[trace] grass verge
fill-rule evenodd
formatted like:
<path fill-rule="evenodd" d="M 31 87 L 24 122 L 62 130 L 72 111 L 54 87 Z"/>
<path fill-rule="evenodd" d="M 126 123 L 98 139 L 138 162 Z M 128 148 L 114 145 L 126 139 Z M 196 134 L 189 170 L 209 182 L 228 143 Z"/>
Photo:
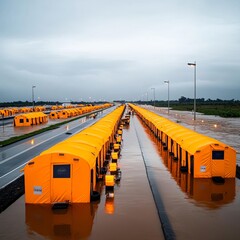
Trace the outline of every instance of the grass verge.
<path fill-rule="evenodd" d="M 218 104 L 208 105 L 199 105 L 201 104 L 197 105 L 197 112 L 203 113 L 207 115 L 213 115 L 222 117 L 226 118 L 233 117 L 240 117 L 240 106 L 238 105 L 227 105 L 221 104 L 223 105 Z M 171 106 L 173 110 L 188 111 L 192 111 L 193 109 L 193 105 L 184 104 L 180 105 L 173 105 Z"/>

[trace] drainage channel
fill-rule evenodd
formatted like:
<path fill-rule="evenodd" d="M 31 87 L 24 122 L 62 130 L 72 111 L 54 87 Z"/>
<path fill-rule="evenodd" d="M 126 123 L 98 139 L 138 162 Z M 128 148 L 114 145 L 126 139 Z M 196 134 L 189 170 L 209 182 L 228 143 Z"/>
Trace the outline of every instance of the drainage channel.
<path fill-rule="evenodd" d="M 149 153 L 156 151 L 153 149 L 151 150 L 152 144 L 150 143 L 150 139 L 147 138 L 147 135 L 144 139 L 144 143 L 142 140 L 144 136 L 140 136 L 140 134 L 144 134 L 142 128 L 138 126 L 137 128 L 136 123 L 134 120 L 133 124 L 136 132 L 137 138 L 141 152 L 145 167 L 147 176 L 149 183 L 154 199 L 158 212 L 158 214 L 162 227 L 165 239 L 169 240 L 176 239 L 176 237 L 170 222 L 167 215 L 162 198 L 161 199 L 161 194 L 159 193 L 155 178 L 151 171 L 153 167 L 149 163 L 148 159 L 150 159 Z M 146 149 L 146 144 L 149 140 L 148 146 Z"/>

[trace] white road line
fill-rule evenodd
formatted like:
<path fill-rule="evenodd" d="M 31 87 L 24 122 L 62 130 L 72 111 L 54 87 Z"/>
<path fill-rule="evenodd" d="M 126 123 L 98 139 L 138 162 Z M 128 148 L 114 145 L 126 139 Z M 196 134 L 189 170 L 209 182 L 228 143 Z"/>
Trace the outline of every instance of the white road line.
<path fill-rule="evenodd" d="M 0 179 L 3 178 L 8 175 L 20 168 L 28 163 L 29 162 L 27 162 L 23 164 L 14 169 L 0 177 Z"/>
<path fill-rule="evenodd" d="M 20 152 L 19 153 L 12 156 L 6 159 L 1 162 L 0 161 L 0 165 L 16 157 L 17 156 L 21 155 L 21 154 L 26 152 L 46 142 L 64 133 L 64 132 L 63 132 L 59 134 L 47 139 L 47 140 L 41 142 L 35 145 L 34 145 L 31 147 Z M 66 132 L 70 130 L 66 130 L 65 132 Z"/>
<path fill-rule="evenodd" d="M 2 186 L 0 186 L 0 189 L 2 189 L 8 185 L 13 182 L 17 179 L 23 175 L 23 173 L 13 179 L 9 182 Z"/>

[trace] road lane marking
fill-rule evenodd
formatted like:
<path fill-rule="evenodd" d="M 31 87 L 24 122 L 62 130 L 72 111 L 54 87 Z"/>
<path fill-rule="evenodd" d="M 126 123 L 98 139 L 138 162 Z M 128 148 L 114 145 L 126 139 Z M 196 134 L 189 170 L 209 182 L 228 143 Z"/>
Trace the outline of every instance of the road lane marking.
<path fill-rule="evenodd" d="M 25 163 L 15 168 L 9 172 L 0 177 L 0 179 L 3 178 L 8 175 L 20 168 L 28 163 L 29 162 L 25 162 Z"/>

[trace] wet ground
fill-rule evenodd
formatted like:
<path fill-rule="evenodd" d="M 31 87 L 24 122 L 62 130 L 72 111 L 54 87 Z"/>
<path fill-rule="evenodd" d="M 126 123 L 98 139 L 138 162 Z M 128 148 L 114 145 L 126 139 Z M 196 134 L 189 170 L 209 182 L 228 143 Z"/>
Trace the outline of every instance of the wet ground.
<path fill-rule="evenodd" d="M 105 189 L 100 181 L 99 188 L 101 192 L 101 199 L 99 203 L 83 204 L 77 204 L 70 206 L 68 210 L 53 212 L 49 206 L 39 206 L 25 205 L 23 196 L 7 209 L 0 214 L 0 239 L 107 239 L 164 239 L 161 223 L 168 239 L 174 238 L 179 239 L 239 239 L 240 201 L 240 181 L 236 179 L 229 179 L 223 184 L 217 185 L 210 179 L 193 179 L 186 173 L 181 173 L 179 169 L 179 162 L 173 160 L 145 126 L 141 124 L 137 116 L 132 116 L 130 127 L 123 130 L 123 146 L 119 163 L 122 173 L 122 178 L 119 184 L 115 184 L 115 198 L 108 198 L 105 194 Z"/>
<path fill-rule="evenodd" d="M 122 172 L 122 179 L 115 187 L 115 194 L 114 198 L 108 198 L 103 185 L 99 184 L 99 188 L 101 192 L 101 199 L 100 203 L 94 204 L 77 204 L 73 205 L 66 211 L 57 211 L 53 212 L 49 206 L 39 206 L 25 205 L 24 200 L 24 196 L 19 199 L 0 215 L 0 239 L 107 239 L 157 239 L 164 239 L 157 211 L 147 178 L 144 164 L 138 142 L 136 132 L 134 126 L 124 130 L 123 137 L 122 157 L 119 160 L 119 166 Z M 8 231 L 11 224 L 14 229 Z"/>

